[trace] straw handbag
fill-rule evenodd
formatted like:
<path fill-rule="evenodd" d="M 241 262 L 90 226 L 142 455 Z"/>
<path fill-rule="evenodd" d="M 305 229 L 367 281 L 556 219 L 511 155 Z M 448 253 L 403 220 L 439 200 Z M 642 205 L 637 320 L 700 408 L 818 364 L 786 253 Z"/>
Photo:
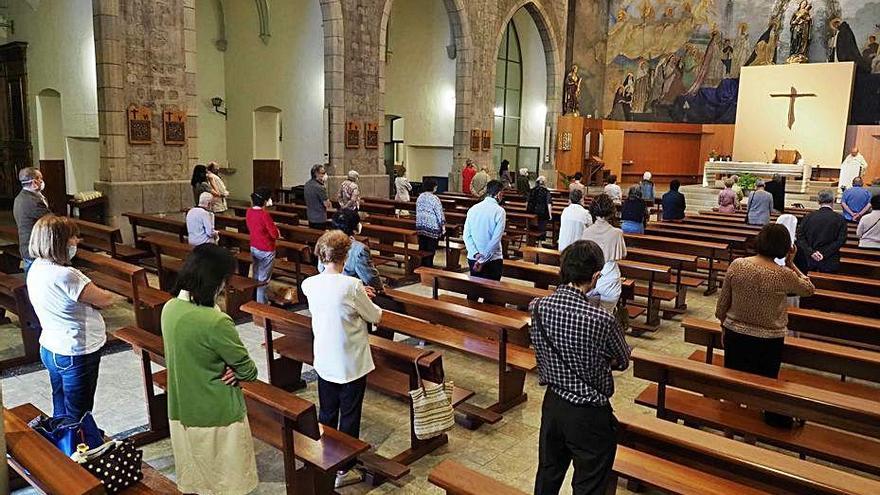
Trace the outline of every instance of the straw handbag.
<path fill-rule="evenodd" d="M 409 391 L 412 401 L 415 435 L 420 440 L 426 440 L 437 436 L 453 428 L 454 424 L 454 411 L 452 406 L 453 382 L 441 380 L 441 383 L 426 386 L 420 375 L 418 360 L 431 353 L 424 353 L 416 358 L 415 363 L 416 374 L 419 388 Z"/>

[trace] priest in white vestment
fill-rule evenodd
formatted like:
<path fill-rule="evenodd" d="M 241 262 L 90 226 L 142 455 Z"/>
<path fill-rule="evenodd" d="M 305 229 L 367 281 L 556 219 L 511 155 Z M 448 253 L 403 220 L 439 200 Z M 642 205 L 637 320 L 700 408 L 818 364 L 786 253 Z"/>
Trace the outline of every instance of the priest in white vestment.
<path fill-rule="evenodd" d="M 868 165 L 866 160 L 860 153 L 858 148 L 854 147 L 841 164 L 839 180 L 839 187 L 841 195 L 844 189 L 852 187 L 853 179 L 862 176 Z"/>

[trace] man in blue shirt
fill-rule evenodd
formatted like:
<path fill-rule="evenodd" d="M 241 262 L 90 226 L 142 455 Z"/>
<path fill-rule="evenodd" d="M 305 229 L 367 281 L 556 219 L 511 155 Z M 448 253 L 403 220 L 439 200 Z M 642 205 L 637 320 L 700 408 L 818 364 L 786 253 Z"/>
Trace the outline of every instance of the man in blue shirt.
<path fill-rule="evenodd" d="M 506 214 L 500 203 L 503 197 L 503 184 L 497 180 L 492 180 L 487 184 L 485 199 L 475 205 L 468 210 L 464 226 L 463 238 L 467 249 L 468 262 L 472 276 L 496 280 L 501 280 L 503 266 L 503 258 L 501 242 L 505 230 L 506 220 Z"/>
<path fill-rule="evenodd" d="M 679 192 L 680 184 L 680 180 L 673 179 L 670 184 L 670 190 L 662 196 L 661 200 L 662 206 L 662 216 L 663 220 L 682 220 L 685 216 L 686 203 L 684 195 Z"/>
<path fill-rule="evenodd" d="M 846 220 L 852 222 L 858 222 L 862 216 L 870 210 L 870 203 L 871 195 L 869 191 L 863 187 L 863 179 L 857 176 L 852 183 L 852 187 L 845 190 L 842 197 L 841 204 L 843 211 L 843 215 Z"/>

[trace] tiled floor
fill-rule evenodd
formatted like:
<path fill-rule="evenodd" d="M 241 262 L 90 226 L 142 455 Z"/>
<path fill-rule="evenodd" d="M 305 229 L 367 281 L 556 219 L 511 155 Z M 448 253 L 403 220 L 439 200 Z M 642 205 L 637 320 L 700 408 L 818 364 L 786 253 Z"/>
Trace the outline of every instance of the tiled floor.
<path fill-rule="evenodd" d="M 501 422 L 495 425 L 486 425 L 473 432 L 457 426 L 449 435 L 449 444 L 410 466 L 412 473 L 396 484 L 389 483 L 373 488 L 363 484 L 343 489 L 344 494 L 376 493 L 439 493 L 438 489 L 427 482 L 427 472 L 443 459 L 451 458 L 523 490 L 531 491 L 537 458 L 537 441 L 543 388 L 538 385 L 536 376 L 530 375 L 525 383 L 530 400 L 505 414 Z M 123 351 L 105 356 L 102 362 L 95 409 L 96 421 L 112 435 L 140 427 L 147 422 L 137 360 L 131 352 Z M 408 410 L 405 403 L 368 390 L 364 406 L 362 439 L 375 446 L 381 454 L 391 456 L 406 448 L 408 443 Z M 478 392 L 473 401 L 481 405 L 492 404 L 497 391 L 495 364 L 443 349 L 448 377 L 464 387 Z M 36 366 L 28 372 L 2 379 L 3 402 L 8 407 L 31 401 L 46 412 L 51 410 L 50 388 L 46 371 Z M 627 337 L 631 346 L 681 356 L 689 354 L 694 348 L 684 342 L 678 321 L 665 321 L 658 332 L 640 337 Z M 265 494 L 284 493 L 283 476 L 280 453 L 257 441 L 258 461 L 261 483 L 256 493 Z M 616 393 L 613 399 L 614 408 L 619 411 L 650 412 L 633 404 L 633 399 L 644 387 L 644 383 L 632 377 L 631 370 L 616 375 Z M 169 441 L 163 441 L 145 447 L 145 460 L 172 477 L 174 468 Z M 260 367 L 260 376 L 266 377 L 265 361 L 260 330 L 252 324 L 238 326 L 243 340 Z M 0 356 L 14 354 L 20 349 L 17 327 L 11 324 L 0 326 Z M 689 302 L 689 315 L 710 318 L 714 309 L 714 299 L 692 292 Z M 108 328 L 117 328 L 133 323 L 133 316 L 127 304 L 123 303 L 106 312 Z M 306 399 L 317 402 L 316 384 L 312 382 L 301 395 Z M 413 285 L 404 290 L 429 295 L 429 288 Z M 625 493 L 622 483 L 619 492 Z"/>

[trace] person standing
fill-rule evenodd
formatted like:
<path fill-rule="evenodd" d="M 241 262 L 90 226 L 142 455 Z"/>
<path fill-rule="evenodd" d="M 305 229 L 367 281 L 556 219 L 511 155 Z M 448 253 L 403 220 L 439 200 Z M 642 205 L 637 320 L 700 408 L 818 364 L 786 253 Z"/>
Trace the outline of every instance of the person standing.
<path fill-rule="evenodd" d="M 463 236 L 467 251 L 468 262 L 471 276 L 497 280 L 501 279 L 503 268 L 503 256 L 501 242 L 506 226 L 506 212 L 500 205 L 504 193 L 501 181 L 493 180 L 486 185 L 486 197 L 479 203 L 471 207 L 467 213 L 463 230 Z"/>
<path fill-rule="evenodd" d="M 538 230 L 540 234 L 538 240 L 542 241 L 546 239 L 547 224 L 552 218 L 552 200 L 550 192 L 545 186 L 546 180 L 545 176 L 541 176 L 536 179 L 535 187 L 529 193 L 526 210 L 527 213 L 534 214 L 538 216 Z"/>
<path fill-rule="evenodd" d="M 623 203 L 621 209 L 621 219 L 622 221 L 621 228 L 624 233 L 643 234 L 646 226 L 648 215 L 647 205 L 642 198 L 642 188 L 638 185 L 634 185 L 629 188 L 627 198 Z"/>
<path fill-rule="evenodd" d="M 527 196 L 531 188 L 529 181 L 529 172 L 527 168 L 521 168 L 517 177 L 516 182 L 516 188 L 519 195 Z"/>
<path fill-rule="evenodd" d="M 871 199 L 871 213 L 861 216 L 859 222 L 856 233 L 859 238 L 859 247 L 865 248 L 880 249 L 880 195 L 874 195 Z"/>
<path fill-rule="evenodd" d="M 462 192 L 465 194 L 472 195 L 471 187 L 472 181 L 477 172 L 472 159 L 468 158 L 466 161 L 465 166 L 462 170 Z"/>
<path fill-rule="evenodd" d="M 733 181 L 731 188 L 735 194 L 737 207 L 739 206 L 744 198 L 744 193 L 742 187 L 739 183 L 739 178 L 737 175 L 733 175 L 730 177 Z"/>
<path fill-rule="evenodd" d="M 817 271 L 825 273 L 834 273 L 839 269 L 840 249 L 845 245 L 847 238 L 847 221 L 832 209 L 835 195 L 829 190 L 822 190 L 818 195 L 819 209 L 807 215 L 801 222 L 797 232 L 797 256 L 795 260 L 798 268 L 803 272 Z"/>
<path fill-rule="evenodd" d="M 35 223 L 28 243 L 29 257 L 34 260 L 25 278 L 31 305 L 43 328 L 39 337 L 41 361 L 48 371 L 52 391 L 53 417 L 69 416 L 79 421 L 85 413 L 93 410 L 102 350 L 107 340 L 105 323 L 99 310 L 110 306 L 116 301 L 113 294 L 96 286 L 88 277 L 71 265 L 79 242 L 77 226 L 73 219 L 49 214 L 42 217 Z"/>
<path fill-rule="evenodd" d="M 229 194 L 224 182 L 220 176 L 219 171 L 219 164 L 215 161 L 211 161 L 207 167 L 207 175 L 208 181 L 212 189 L 218 193 L 216 200 L 211 204 L 211 211 L 217 213 L 221 213 L 228 210 L 227 201 Z"/>
<path fill-rule="evenodd" d="M 360 202 L 360 195 L 358 182 L 359 178 L 359 172 L 352 170 L 347 173 L 347 179 L 341 183 L 338 195 L 339 209 L 349 209 L 357 211 L 359 210 Z"/>
<path fill-rule="evenodd" d="M 191 182 L 194 198 L 194 205 L 198 205 L 199 199 L 202 193 L 206 192 L 210 193 L 215 197 L 219 197 L 219 193 L 213 189 L 208 179 L 206 166 L 198 163 L 194 168 L 192 173 Z"/>
<path fill-rule="evenodd" d="M 724 179 L 724 189 L 719 193 L 718 200 L 718 211 L 724 213 L 735 213 L 737 205 L 736 194 L 732 188 L 734 181 L 730 176 L 729 178 Z"/>
<path fill-rule="evenodd" d="M 724 367 L 774 378 L 778 377 L 787 329 L 787 295 L 805 297 L 814 294 L 814 285 L 793 263 L 798 248 L 792 246 L 790 234 L 785 225 L 771 224 L 764 227 L 758 235 L 756 241 L 757 255 L 734 260 L 729 267 L 716 305 L 716 316 L 721 322 L 725 353 Z M 792 426 L 792 418 L 772 412 L 764 412 L 764 421 L 773 426 L 788 427 Z M 785 266 L 780 266 L 776 263 L 775 258 L 785 258 Z"/>
<path fill-rule="evenodd" d="M 616 455 L 618 425 L 610 403 L 614 390 L 612 370 L 623 371 L 629 367 L 630 349 L 624 339 L 624 330 L 613 316 L 591 302 L 588 296 L 593 290 L 605 261 L 600 247 L 593 242 L 581 240 L 562 251 L 560 267 L 561 283 L 550 296 L 535 299 L 530 306 L 532 321 L 530 335 L 536 354 L 539 384 L 547 387 L 543 400 L 539 438 L 539 456 L 534 493 L 538 495 L 555 495 L 559 493 L 569 467 L 573 463 L 572 492 L 576 495 L 605 494 Z"/>
<path fill-rule="evenodd" d="M 681 220 L 685 218 L 686 202 L 684 195 L 679 192 L 680 184 L 679 179 L 673 179 L 670 183 L 670 190 L 662 196 L 661 200 L 662 210 L 662 218 L 664 221 L 673 220 Z"/>
<path fill-rule="evenodd" d="M 367 323 L 377 324 L 381 319 L 382 310 L 370 300 L 376 295 L 372 288 L 364 286 L 360 280 L 344 275 L 343 271 L 350 248 L 352 238 L 340 231 L 328 231 L 316 243 L 315 254 L 325 271 L 302 282 L 302 289 L 307 298 L 314 338 L 313 347 L 313 366 L 318 376 L 319 423 L 334 428 L 354 438 L 358 438 L 360 433 L 361 414 L 365 391 L 367 374 L 375 368 L 371 354 Z M 362 481 L 363 476 L 353 469 L 353 462 L 336 473 L 335 487 L 339 488 Z"/>
<path fill-rule="evenodd" d="M 569 184 L 569 191 L 577 189 L 581 191 L 582 197 L 586 195 L 586 188 L 582 182 L 583 176 L 582 172 L 576 172 L 572 178 L 571 182 Z"/>
<path fill-rule="evenodd" d="M 488 167 L 482 167 L 480 171 L 473 177 L 470 186 L 471 193 L 474 197 L 481 198 L 486 194 L 486 188 L 489 181 Z"/>
<path fill-rule="evenodd" d="M 419 250 L 430 254 L 422 258 L 421 265 L 429 268 L 434 266 L 434 259 L 440 238 L 445 234 L 445 216 L 441 202 L 435 193 L 437 186 L 436 180 L 429 177 L 423 181 L 423 191 L 416 200 L 416 229 L 419 241 Z"/>
<path fill-rule="evenodd" d="M 370 250 L 365 244 L 355 239 L 355 235 L 361 234 L 361 222 L 359 214 L 352 210 L 338 210 L 332 220 L 332 228 L 343 232 L 351 238 L 351 244 L 343 270 L 343 274 L 360 280 L 367 286 L 372 287 L 375 291 L 380 293 L 384 291 L 384 285 L 379 273 L 372 261 Z M 319 260 L 317 271 L 321 272 L 325 269 Z"/>
<path fill-rule="evenodd" d="M 608 184 L 604 188 L 604 193 L 609 196 L 616 205 L 620 205 L 622 202 L 622 191 L 621 187 L 617 183 L 617 176 L 613 174 L 608 177 Z"/>
<path fill-rule="evenodd" d="M 327 211 L 331 206 L 326 187 L 326 173 L 324 165 L 318 164 L 312 166 L 310 173 L 311 179 L 304 185 L 304 198 L 307 209 L 307 219 L 309 227 L 315 229 L 325 230 L 327 225 Z"/>
<path fill-rule="evenodd" d="M 610 220 L 615 212 L 615 206 L 609 195 L 602 194 L 593 199 L 591 206 L 591 211 L 595 220 L 593 224 L 584 230 L 582 239 L 593 241 L 601 248 L 605 262 L 601 270 L 601 275 L 590 294 L 593 297 L 598 297 L 603 307 L 613 314 L 616 309 L 622 290 L 621 276 L 618 261 L 626 257 L 626 247 L 622 230 L 611 225 Z"/>
<path fill-rule="evenodd" d="M 773 196 L 773 209 L 774 210 L 781 214 L 785 212 L 785 194 L 786 182 L 784 177 L 781 174 L 777 173 L 773 175 L 772 180 L 765 184 L 765 190 Z"/>
<path fill-rule="evenodd" d="M 197 246 L 206 243 L 211 243 L 216 244 L 219 238 L 219 234 L 215 229 L 215 216 L 212 210 L 211 206 L 215 200 L 212 194 L 205 192 L 200 195 L 198 206 L 188 210 L 186 214 L 185 220 L 187 228 L 187 238 L 190 245 Z"/>
<path fill-rule="evenodd" d="M 23 262 L 23 269 L 26 276 L 34 260 L 29 253 L 29 243 L 34 225 L 41 218 L 51 213 L 47 200 L 41 192 L 46 188 L 41 171 L 33 167 L 26 167 L 19 171 L 18 178 L 22 188 L 14 200 L 13 207 L 13 215 L 18 231 L 19 249 Z"/>
<path fill-rule="evenodd" d="M 264 187 L 251 194 L 252 206 L 246 213 L 246 222 L 250 236 L 250 250 L 252 257 L 253 275 L 255 280 L 261 284 L 256 291 L 256 301 L 260 303 L 268 303 L 267 292 L 276 253 L 276 241 L 279 237 L 279 232 L 269 212 L 265 209 L 272 206 L 270 191 Z"/>
<path fill-rule="evenodd" d="M 401 167 L 399 176 L 395 178 L 395 187 L 396 193 L 394 199 L 397 201 L 410 202 L 410 194 L 412 190 L 412 186 L 406 176 L 406 168 Z"/>
<path fill-rule="evenodd" d="M 509 160 L 503 159 L 500 164 L 499 173 L 499 179 L 506 190 L 513 186 L 513 180 L 509 168 Z"/>
<path fill-rule="evenodd" d="M 858 147 L 853 147 L 850 153 L 846 156 L 841 165 L 838 184 L 840 195 L 847 189 L 853 186 L 853 180 L 857 177 L 861 177 L 869 165 L 866 160 L 860 152 Z"/>
<path fill-rule="evenodd" d="M 844 191 L 841 201 L 841 205 L 843 209 L 843 215 L 846 220 L 850 222 L 858 222 L 860 218 L 870 210 L 871 195 L 869 191 L 863 187 L 863 181 L 861 177 L 857 177 L 852 180 L 852 187 Z"/>
<path fill-rule="evenodd" d="M 762 179 L 758 179 L 756 183 L 756 190 L 749 195 L 746 214 L 746 223 L 750 225 L 766 225 L 769 223 L 773 205 L 774 198 L 770 193 L 765 190 L 765 183 Z"/>
<path fill-rule="evenodd" d="M 639 184 L 642 194 L 642 199 L 647 203 L 651 205 L 655 202 L 655 195 L 654 184 L 652 180 L 652 176 L 651 172 L 647 171 L 643 173 L 643 178 Z"/>
<path fill-rule="evenodd" d="M 584 229 L 592 224 L 592 218 L 588 211 L 582 206 L 583 194 L 580 189 L 572 189 L 570 192 L 570 205 L 563 210 L 561 216 L 558 243 L 558 248 L 561 252 L 567 247 L 582 238 Z"/>
<path fill-rule="evenodd" d="M 215 301 L 218 293 L 235 269 L 235 259 L 227 249 L 211 244 L 204 244 L 193 249 L 180 272 L 173 292 L 176 296 L 163 305 L 161 323 L 168 380 L 167 398 L 170 433 L 178 488 L 184 493 L 244 495 L 256 489 L 258 480 L 253 440 L 247 416 L 245 401 L 239 382 L 255 381 L 258 376 L 257 367 L 242 343 L 232 319 L 217 307 Z"/>

